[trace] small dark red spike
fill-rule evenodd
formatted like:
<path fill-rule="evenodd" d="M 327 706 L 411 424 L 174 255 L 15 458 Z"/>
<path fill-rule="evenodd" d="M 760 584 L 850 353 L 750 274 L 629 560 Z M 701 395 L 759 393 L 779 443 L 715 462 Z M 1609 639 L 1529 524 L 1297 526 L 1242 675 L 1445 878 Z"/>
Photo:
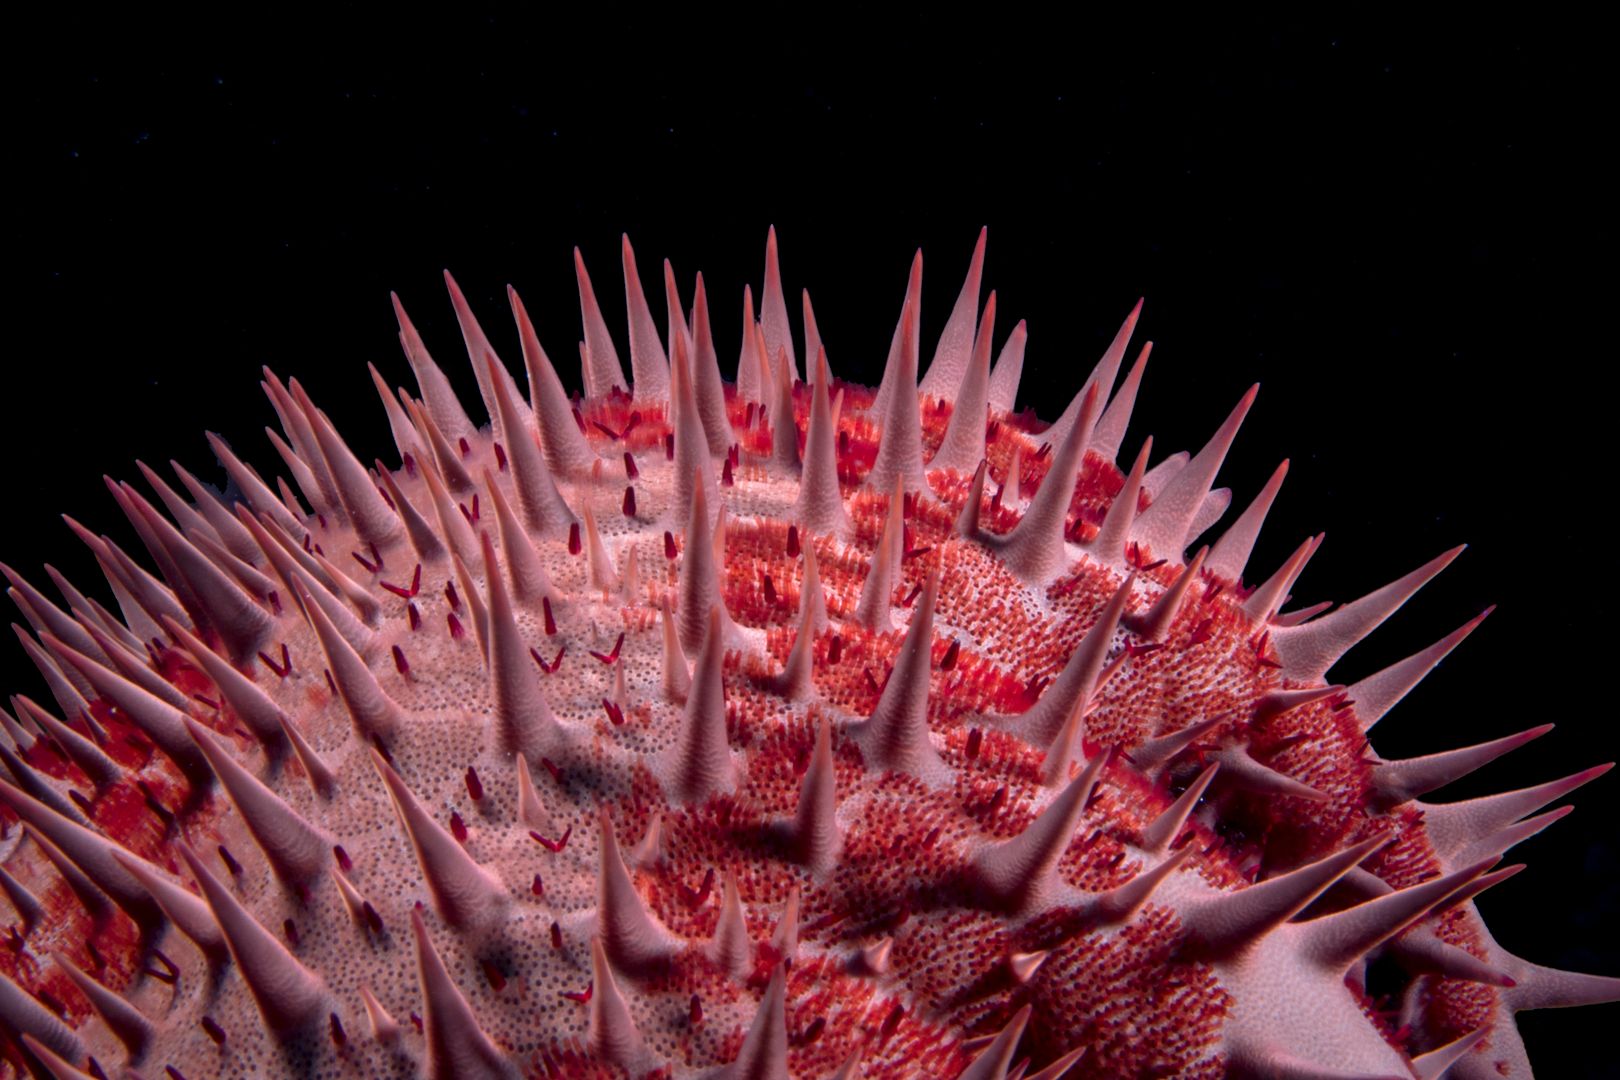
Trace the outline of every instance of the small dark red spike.
<path fill-rule="evenodd" d="M 230 875 L 234 877 L 240 877 L 243 873 L 243 867 L 232 855 L 224 844 L 219 844 L 217 848 L 220 857 Z"/>
<path fill-rule="evenodd" d="M 415 568 L 411 584 L 408 589 L 385 581 L 379 581 L 379 586 L 399 597 L 407 599 L 411 599 L 418 595 L 421 579 L 421 564 L 417 563 Z"/>
<path fill-rule="evenodd" d="M 797 558 L 800 552 L 800 544 L 797 526 L 790 524 L 787 532 L 786 549 L 786 554 L 791 558 Z"/>
<path fill-rule="evenodd" d="M 463 638 L 465 632 L 460 621 L 453 611 L 447 614 L 447 625 L 451 638 L 455 640 L 459 640 Z"/>
<path fill-rule="evenodd" d="M 338 1014 L 334 1012 L 329 1014 L 329 1026 L 330 1036 L 334 1044 L 339 1047 L 346 1046 L 347 1036 Z"/>
<path fill-rule="evenodd" d="M 715 880 L 715 870 L 711 867 L 707 871 L 700 887 L 696 890 L 692 890 L 683 883 L 679 886 L 682 898 L 689 908 L 695 909 L 703 906 L 711 895 Z"/>
<path fill-rule="evenodd" d="M 410 628 L 413 632 L 419 630 L 421 625 L 421 617 L 419 609 L 414 602 L 408 602 L 407 607 L 408 620 Z"/>
<path fill-rule="evenodd" d="M 459 610 L 460 606 L 460 601 L 459 596 L 453 582 L 447 581 L 445 587 L 445 596 L 452 610 Z"/>
<path fill-rule="evenodd" d="M 334 845 L 333 851 L 341 869 L 346 873 L 352 871 L 353 867 L 352 859 L 341 845 Z"/>
<path fill-rule="evenodd" d="M 468 831 L 463 820 L 458 812 L 452 812 L 450 820 L 450 826 L 452 834 L 459 843 L 465 843 L 468 836 Z"/>
<path fill-rule="evenodd" d="M 612 665 L 618 658 L 625 639 L 625 633 L 621 631 L 612 650 L 606 654 L 599 652 L 591 651 L 591 655 L 603 664 Z"/>
<path fill-rule="evenodd" d="M 636 511 L 636 506 L 635 489 L 627 485 L 622 502 L 622 509 L 624 516 L 634 518 Z"/>
<path fill-rule="evenodd" d="M 886 1016 L 881 1026 L 879 1034 L 879 1043 L 885 1042 L 897 1029 L 904 1015 L 904 1007 L 897 1001 Z"/>
<path fill-rule="evenodd" d="M 632 455 L 629 451 L 625 451 L 623 456 L 626 474 L 626 478 L 631 481 L 637 480 L 639 472 Z"/>
<path fill-rule="evenodd" d="M 577 521 L 570 524 L 568 544 L 568 551 L 571 556 L 575 556 L 579 555 L 582 549 L 580 525 Z"/>
<path fill-rule="evenodd" d="M 571 836 L 572 830 L 572 825 L 570 825 L 560 839 L 554 840 L 544 837 L 536 831 L 531 830 L 528 835 L 548 851 L 554 853 L 559 853 L 565 848 Z"/>
<path fill-rule="evenodd" d="M 258 653 L 259 659 L 279 678 L 285 678 L 291 673 L 291 665 L 287 644 L 282 644 L 280 648 L 282 661 L 280 666 L 268 655 L 262 651 Z"/>
<path fill-rule="evenodd" d="M 690 998 L 688 1019 L 691 1025 L 695 1026 L 702 1023 L 703 1017 L 703 1010 L 700 996 L 694 992 Z"/>
<path fill-rule="evenodd" d="M 410 665 L 401 647 L 397 644 L 392 646 L 392 655 L 398 673 L 404 676 L 408 676 L 410 672 Z"/>
<path fill-rule="evenodd" d="M 678 554 L 674 537 L 671 531 L 666 530 L 664 533 L 664 551 L 666 558 L 672 560 L 676 558 Z"/>
<path fill-rule="evenodd" d="M 483 800 L 484 790 L 475 768 L 469 765 L 465 774 L 465 781 L 470 797 L 475 801 Z"/>

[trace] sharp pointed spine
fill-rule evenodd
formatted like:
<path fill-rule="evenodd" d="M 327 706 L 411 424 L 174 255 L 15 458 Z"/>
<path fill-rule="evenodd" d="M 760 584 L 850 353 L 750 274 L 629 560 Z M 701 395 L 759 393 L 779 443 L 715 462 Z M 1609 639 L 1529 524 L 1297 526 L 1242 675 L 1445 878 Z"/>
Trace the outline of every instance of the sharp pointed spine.
<path fill-rule="evenodd" d="M 372 1038 L 379 1043 L 392 1044 L 397 1041 L 400 1031 L 399 1025 L 366 984 L 360 984 L 359 991 L 367 1017 Z"/>
<path fill-rule="evenodd" d="M 706 505 L 716 500 L 716 483 L 710 455 L 710 447 L 696 394 L 690 363 L 683 339 L 677 339 L 671 372 L 670 420 L 674 429 L 675 508 L 693 506 L 700 489 Z"/>
<path fill-rule="evenodd" d="M 882 491 L 897 483 L 910 493 L 927 491 L 921 455 L 922 437 L 920 408 L 917 387 L 917 313 L 914 306 L 908 308 L 902 319 L 899 355 L 891 354 L 890 365 L 899 364 L 895 370 L 885 372 L 884 386 L 891 390 L 882 412 L 883 422 L 876 460 L 865 480 L 867 487 Z M 877 413 L 878 405 L 874 401 L 873 412 Z"/>
<path fill-rule="evenodd" d="M 602 315 L 581 253 L 577 247 L 573 251 L 584 333 L 584 382 L 586 397 L 605 397 L 612 389 L 627 390 L 620 360 Z"/>
<path fill-rule="evenodd" d="M 1208 563 L 1209 573 L 1228 581 L 1235 582 L 1240 580 L 1262 526 L 1289 469 L 1289 462 L 1286 458 L 1276 469 L 1250 505 L 1226 531 L 1213 547 Z"/>
<path fill-rule="evenodd" d="M 516 623 L 514 609 L 487 533 L 482 539 L 482 552 L 489 595 L 489 665 L 500 744 L 508 751 L 534 758 L 556 753 L 564 738 L 564 734 L 547 701 L 534 671 L 526 644 Z"/>
<path fill-rule="evenodd" d="M 817 353 L 817 376 L 811 388 L 811 404 L 807 427 L 799 490 L 795 503 L 795 516 L 808 530 L 822 534 L 847 532 L 849 524 L 839 484 L 837 468 L 837 432 L 828 397 L 829 386 L 822 374 L 825 370 L 825 353 Z"/>
<path fill-rule="evenodd" d="M 1052 881 L 1058 861 L 1069 844 L 1080 816 L 1108 760 L 1108 754 L 1098 756 L 1053 799 L 1017 837 L 989 846 L 972 859 L 969 875 L 983 903 L 994 908 L 1020 913 L 1033 909 L 1053 887 Z"/>
<path fill-rule="evenodd" d="M 987 303 L 987 313 L 981 320 L 978 307 L 987 238 L 987 228 L 981 228 L 964 282 L 942 332 L 926 374 L 921 383 L 921 393 L 936 398 L 946 397 L 961 384 L 977 359 L 975 329 L 977 324 L 979 338 L 987 339 L 992 300 Z M 988 366 L 988 353 L 984 359 Z"/>
<path fill-rule="evenodd" d="M 309 419 L 332 474 L 339 498 L 359 537 L 364 541 L 384 550 L 398 538 L 402 530 L 399 519 L 383 500 L 370 476 L 322 413 L 304 396 L 299 402 Z"/>
<path fill-rule="evenodd" d="M 156 1033 L 152 1021 L 120 994 L 102 985 L 69 961 L 61 951 L 54 951 L 52 956 L 57 965 L 85 996 L 106 1025 L 126 1048 L 131 1062 L 139 1062 Z"/>
<path fill-rule="evenodd" d="M 988 386 L 988 398 L 992 409 L 997 412 L 1010 413 L 1014 409 L 1022 371 L 1027 341 L 1027 322 L 1020 319 L 1004 344 L 992 370 Z"/>
<path fill-rule="evenodd" d="M 1613 762 L 1586 769 L 1560 779 L 1521 789 L 1447 804 L 1420 804 L 1431 843 L 1443 858 L 1481 858 L 1490 849 L 1498 855 L 1507 848 L 1499 845 L 1496 838 L 1522 819 L 1611 770 Z M 1532 818 L 1542 827 L 1551 822 Z M 1526 837 L 1516 835 L 1511 841 L 1518 842 Z"/>
<path fill-rule="evenodd" d="M 1221 955 L 1240 951 L 1267 932 L 1295 915 L 1331 885 L 1387 842 L 1387 838 L 1374 838 L 1258 884 L 1213 898 L 1183 913 L 1183 920 L 1193 939 L 1212 954 Z"/>
<path fill-rule="evenodd" d="M 306 885 L 317 877 L 324 868 L 330 855 L 330 841 L 275 793 L 236 761 L 232 751 L 221 745 L 202 725 L 188 719 L 187 726 L 191 736 L 206 757 L 241 818 L 276 872 L 287 883 L 295 886 Z"/>
<path fill-rule="evenodd" d="M 589 1017 L 589 1041 L 592 1051 L 607 1062 L 625 1070 L 631 1075 L 640 1075 L 651 1059 L 651 1054 L 635 1025 L 631 1012 L 619 988 L 600 938 L 592 938 L 591 949 L 592 994 Z"/>
<path fill-rule="evenodd" d="M 1429 647 L 1353 684 L 1347 691 L 1347 697 L 1355 701 L 1355 712 L 1363 731 L 1368 731 L 1445 657 L 1473 632 L 1494 610 L 1494 605 Z"/>
<path fill-rule="evenodd" d="M 142 926 L 153 926 L 160 920 L 147 891 L 113 857 L 119 846 L 93 830 L 69 820 L 15 787 L 0 781 L 0 800 L 54 845 L 105 893 Z"/>
<path fill-rule="evenodd" d="M 636 889 L 621 856 L 611 821 L 605 810 L 599 815 L 600 857 L 597 915 L 599 932 L 604 949 L 616 968 L 631 973 L 644 972 L 662 965 L 673 953 L 677 947 L 672 935 L 649 912 Z"/>
<path fill-rule="evenodd" d="M 985 457 L 985 434 L 989 408 L 988 387 L 991 345 L 996 309 L 996 293 L 991 291 L 968 362 L 964 367 L 953 405 L 953 410 L 942 442 L 929 463 L 929 469 L 952 469 L 964 473 Z"/>
<path fill-rule="evenodd" d="M 502 417 L 506 439 L 505 445 L 519 511 L 526 526 L 537 534 L 549 536 L 564 533 L 576 519 L 558 491 L 539 444 L 504 381 L 497 377 L 498 364 L 493 355 L 486 352 L 483 363 L 490 369 L 497 412 Z"/>
<path fill-rule="evenodd" d="M 773 969 L 765 991 L 736 1058 L 720 1075 L 727 1080 L 791 1080 L 788 1068 L 788 1047 L 785 1010 L 785 992 L 786 974 L 783 965 L 778 963 Z"/>
<path fill-rule="evenodd" d="M 842 842 L 836 819 L 837 807 L 836 783 L 831 745 L 831 723 L 827 714 L 822 711 L 817 720 L 815 743 L 809 764 L 801 782 L 797 811 L 791 823 L 791 837 L 798 859 L 817 875 L 829 873 L 835 865 Z"/>
<path fill-rule="evenodd" d="M 1492 856 L 1455 872 L 1398 890 L 1338 912 L 1298 924 L 1302 956 L 1335 973 L 1342 973 L 1366 953 L 1418 920 L 1451 895 L 1485 873 L 1498 859 Z"/>
<path fill-rule="evenodd" d="M 84 1047 L 77 1034 L 58 1017 L 4 973 L 0 973 L 0 1019 L 4 1019 L 8 1034 L 15 1031 L 20 1037 L 32 1040 L 61 1059 L 79 1060 L 85 1055 Z"/>
<path fill-rule="evenodd" d="M 1213 762 L 1207 766 L 1170 807 L 1157 816 L 1144 832 L 1141 846 L 1143 850 L 1153 855 L 1162 856 L 1178 836 L 1188 819 L 1199 803 L 1219 769 L 1219 762 Z"/>
<path fill-rule="evenodd" d="M 284 715 L 279 705 L 253 681 L 216 654 L 198 639 L 172 620 L 165 620 L 165 626 L 175 641 L 213 682 L 226 702 L 261 744 L 273 754 L 280 751 L 284 738 L 283 725 Z"/>
<path fill-rule="evenodd" d="M 709 954 L 719 968 L 735 981 L 747 974 L 752 957 L 753 947 L 748 935 L 747 923 L 734 873 L 728 869 L 723 873 L 722 898 L 715 933 L 709 944 Z"/>
<path fill-rule="evenodd" d="M 297 588 L 297 598 L 317 636 L 326 665 L 341 698 L 357 729 L 365 736 L 389 737 L 400 727 L 404 712 L 387 693 L 364 659 L 334 627 L 327 614 L 301 582 Z"/>
<path fill-rule="evenodd" d="M 419 984 L 424 998 L 423 1028 L 426 1039 L 425 1073 L 434 1080 L 510 1080 L 516 1073 L 504 1054 L 481 1028 L 471 1007 L 445 967 L 430 939 L 420 909 L 411 910 L 412 933 L 415 941 Z"/>
<path fill-rule="evenodd" d="M 910 624 L 895 659 L 894 668 L 870 716 L 853 731 L 870 769 L 899 771 L 918 776 L 934 772 L 942 765 L 930 740 L 927 711 L 931 671 L 932 627 L 939 582 L 938 574 L 932 574 L 925 583 Z"/>
<path fill-rule="evenodd" d="M 920 247 L 914 255 L 908 276 L 907 288 L 891 342 L 878 390 L 869 410 L 874 417 L 887 415 L 895 384 L 901 368 L 907 365 L 905 351 L 911 353 L 910 366 L 914 376 L 917 369 L 917 341 L 915 327 L 920 321 L 920 303 L 923 261 Z M 905 329 L 908 318 L 912 321 L 913 330 L 908 341 Z"/>
<path fill-rule="evenodd" d="M 326 1011 L 327 994 L 318 977 L 298 961 L 272 933 L 263 927 L 205 865 L 187 843 L 179 843 L 179 852 L 200 886 L 240 972 L 254 998 L 267 1025 L 277 1032 L 301 1030 Z"/>
<path fill-rule="evenodd" d="M 971 539 L 980 535 L 980 521 L 986 477 L 988 469 L 988 459 L 982 459 L 975 470 L 962 508 L 953 526 L 953 533 L 958 536 Z"/>
<path fill-rule="evenodd" d="M 1031 1006 L 1023 1005 L 1002 1030 L 959 1076 L 956 1080 L 1006 1080 L 1009 1066 L 1032 1012 Z"/>
<path fill-rule="evenodd" d="M 47 635 L 46 644 L 83 674 L 93 686 L 97 695 L 115 705 L 194 782 L 206 786 L 211 777 L 207 764 L 186 732 L 184 713 L 125 678 Z"/>
<path fill-rule="evenodd" d="M 701 802 L 717 792 L 729 790 L 732 785 L 730 751 L 726 733 L 726 710 L 722 674 L 722 663 L 725 649 L 723 621 L 718 608 L 712 608 L 693 669 L 692 680 L 683 715 L 681 739 L 673 765 L 672 785 L 677 797 L 687 803 Z"/>
<path fill-rule="evenodd" d="M 14 703 L 22 706 L 30 716 L 86 775 L 99 790 L 124 778 L 125 771 L 93 742 L 70 727 L 27 697 L 13 698 Z"/>
<path fill-rule="evenodd" d="M 4 892 L 16 911 L 19 919 L 25 929 L 30 930 L 44 917 L 46 910 L 37 896 L 13 876 L 4 866 L 0 866 L 0 891 Z"/>
<path fill-rule="evenodd" d="M 1319 679 L 1351 648 L 1375 629 L 1419 589 L 1448 565 L 1464 548 L 1458 545 L 1386 586 L 1311 622 L 1298 626 L 1273 628 L 1272 641 L 1287 678 L 1304 681 Z"/>
<path fill-rule="evenodd" d="M 692 318 L 692 335 L 691 371 L 702 421 L 711 456 L 724 455 L 734 439 L 726 409 L 724 393 L 713 336 L 703 275 L 699 273 L 696 279 Z"/>
<path fill-rule="evenodd" d="M 127 851 L 115 850 L 111 855 L 146 891 L 168 919 L 211 960 L 223 958 L 227 952 L 225 938 L 207 903 L 192 892 L 170 879 L 151 864 Z"/>
<path fill-rule="evenodd" d="M 397 295 L 391 292 L 390 296 L 398 324 L 401 343 L 417 382 L 419 392 L 439 427 L 453 439 L 471 435 L 476 429 L 469 419 L 443 372 L 432 359 Z"/>
<path fill-rule="evenodd" d="M 1186 566 L 1173 584 L 1166 589 L 1146 612 L 1129 616 L 1125 619 L 1125 623 L 1136 635 L 1149 642 L 1163 641 L 1180 611 L 1187 593 L 1191 586 L 1199 581 L 1201 570 L 1208 552 L 1208 547 L 1200 549 L 1191 562 Z"/>
<path fill-rule="evenodd" d="M 513 597 L 518 603 L 538 609 L 546 598 L 557 599 L 558 594 L 528 534 L 516 517 L 493 475 L 486 469 L 483 475 L 486 490 L 495 512 L 502 553 L 507 569 Z"/>
<path fill-rule="evenodd" d="M 718 607 L 723 621 L 729 624 L 719 583 L 719 561 L 714 540 L 719 534 L 719 524 L 711 531 L 707 500 L 701 484 L 695 484 L 684 539 L 680 570 L 677 615 L 682 648 L 694 653 L 701 647 L 707 628 L 709 612 Z"/>
<path fill-rule="evenodd" d="M 669 389 L 669 374 L 668 363 L 640 281 L 632 246 L 627 234 L 620 237 L 629 335 L 632 376 L 632 392 L 638 401 L 656 401 L 667 397 Z"/>
<path fill-rule="evenodd" d="M 530 410 L 538 429 L 540 445 L 548 467 L 556 474 L 570 478 L 585 475 L 595 457 L 573 417 L 572 408 L 554 367 L 541 345 L 532 322 L 518 293 L 508 285 L 508 297 L 518 328 L 530 392 Z"/>
<path fill-rule="evenodd" d="M 854 614 L 854 622 L 874 632 L 886 631 L 892 627 L 892 594 L 901 569 L 903 537 L 904 495 L 901 480 L 895 480 L 884 523 L 869 563 L 869 568 Z"/>
<path fill-rule="evenodd" d="M 1401 760 L 1382 761 L 1373 766 L 1373 784 L 1381 797 L 1392 803 L 1404 802 L 1440 788 L 1468 774 L 1501 756 L 1528 743 L 1552 730 L 1553 724 L 1545 724 L 1505 737 L 1465 748 Z"/>
<path fill-rule="evenodd" d="M 770 679 L 769 684 L 774 691 L 791 700 L 802 700 L 809 695 L 813 687 L 813 676 L 815 632 L 814 628 L 815 606 L 811 601 L 801 601 L 799 624 L 796 636 L 782 670 Z"/>
<path fill-rule="evenodd" d="M 494 350 L 455 279 L 448 270 L 443 270 L 443 277 L 484 404 L 491 421 L 492 433 L 495 441 L 506 443 L 512 438 L 495 403 L 497 387 L 504 389 L 509 396 L 516 398 L 515 386 L 510 374 L 498 361 L 493 371 L 484 365 L 484 356 L 494 354 Z M 526 424 L 528 417 L 523 415 L 522 420 Z"/>
<path fill-rule="evenodd" d="M 1051 466 L 1024 515 L 1016 527 L 996 544 L 1009 568 L 1027 581 L 1044 583 L 1063 569 L 1066 559 L 1064 540 L 1068 514 L 1098 406 L 1097 392 L 1094 387 L 1085 391 L 1076 420 L 1054 455 Z"/>
<path fill-rule="evenodd" d="M 1126 577 L 1100 611 L 1097 618 L 1074 649 L 1064 667 L 1038 701 L 1018 719 L 1020 729 L 1030 741 L 1041 747 L 1051 744 L 1069 717 L 1078 712 L 1082 717 L 1099 685 L 1099 677 L 1110 654 L 1128 603 L 1133 593 L 1136 578 L 1134 573 Z"/>

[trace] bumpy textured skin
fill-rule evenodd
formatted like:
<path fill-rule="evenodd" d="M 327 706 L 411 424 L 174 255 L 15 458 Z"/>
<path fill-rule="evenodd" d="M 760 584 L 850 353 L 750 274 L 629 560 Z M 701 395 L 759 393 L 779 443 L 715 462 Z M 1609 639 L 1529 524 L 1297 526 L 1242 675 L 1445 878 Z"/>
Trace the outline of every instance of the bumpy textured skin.
<path fill-rule="evenodd" d="M 23 640 L 46 682 L 12 701 L 1 795 L 10 946 L 0 950 L 5 1071 L 62 1076 L 1008 1077 L 1529 1077 L 1515 1010 L 1614 999 L 1616 980 L 1546 970 L 1499 949 L 1471 904 L 1507 848 L 1560 815 L 1531 816 L 1601 770 L 1495 799 L 1428 807 L 1417 797 L 1543 731 L 1417 762 L 1380 762 L 1365 731 L 1473 626 L 1354 688 L 1331 686 L 1331 664 L 1455 554 L 1334 613 L 1287 613 L 1287 595 L 1315 546 L 1245 584 L 1247 556 L 1283 471 L 1208 551 L 1186 554 L 1231 499 L 1211 486 L 1253 391 L 1198 454 L 1116 461 L 1148 353 L 1119 381 L 1136 312 L 1057 425 L 1010 412 L 1025 341 L 1021 323 L 991 370 L 994 300 L 979 310 L 984 240 L 918 393 L 919 255 L 879 391 L 830 381 L 807 298 L 802 356 L 791 333 L 772 233 L 759 309 L 748 300 L 736 386 L 722 385 L 702 280 L 688 312 L 665 265 L 669 320 L 661 337 L 625 241 L 631 379 L 627 380 L 581 259 L 582 370 L 592 396 L 569 403 L 515 293 L 527 402 L 453 282 L 448 282 L 491 425 L 471 423 L 400 306 L 401 338 L 419 390 L 383 394 L 401 466 L 368 471 L 298 384 L 265 373 L 291 487 L 250 470 L 216 442 L 231 482 L 223 498 L 180 472 L 183 494 L 148 470 L 149 494 L 108 483 L 136 531 L 122 540 L 84 533 L 113 587 L 104 604 L 59 579 L 60 602 L 10 570 Z"/>

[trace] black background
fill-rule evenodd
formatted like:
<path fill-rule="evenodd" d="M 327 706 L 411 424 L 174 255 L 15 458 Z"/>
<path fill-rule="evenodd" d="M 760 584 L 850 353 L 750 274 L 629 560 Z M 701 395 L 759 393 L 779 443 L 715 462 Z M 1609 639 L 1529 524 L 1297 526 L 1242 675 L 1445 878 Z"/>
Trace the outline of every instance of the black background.
<path fill-rule="evenodd" d="M 1610 503 L 1609 398 L 1583 263 L 1610 246 L 1591 156 L 1593 94 L 1572 43 L 1520 27 L 1246 26 L 1079 28 L 984 26 L 949 48 L 902 27 L 813 26 L 808 12 L 796 26 L 714 26 L 703 44 L 625 15 L 610 33 L 492 19 L 396 41 L 397 25 L 356 16 L 304 26 L 107 26 L 87 17 L 31 27 L 14 41 L 9 264 L 0 449 L 8 490 L 3 558 L 33 577 L 50 560 L 88 588 L 101 585 L 93 563 L 55 516 L 67 510 L 96 529 L 126 535 L 99 478 L 173 458 L 218 478 L 201 431 L 216 430 L 267 471 L 279 464 L 260 429 L 275 418 L 256 386 L 260 363 L 301 378 L 365 458 L 393 451 L 364 363 L 409 383 L 386 294 L 395 288 L 468 402 L 478 400 L 438 273 L 451 267 L 510 365 L 518 360 L 502 286 L 517 285 L 566 384 L 577 387 L 578 311 L 569 248 L 580 244 L 623 349 L 618 235 L 629 232 L 661 325 L 660 258 L 672 258 L 688 304 L 693 271 L 704 270 L 724 370 L 735 358 L 741 285 L 759 282 L 766 225 L 777 225 L 791 313 L 808 285 L 835 371 L 876 381 L 915 248 L 924 248 L 924 361 L 958 289 L 979 225 L 990 226 L 986 284 L 999 290 L 997 346 L 1018 317 L 1030 320 L 1021 401 L 1050 419 L 1061 410 L 1138 295 L 1148 298 L 1139 334 L 1157 343 L 1126 451 L 1151 431 L 1161 452 L 1199 447 L 1251 381 L 1264 386 L 1221 478 L 1245 503 L 1283 456 L 1293 468 L 1251 565 L 1267 573 L 1310 531 L 1329 538 L 1297 590 L 1303 601 L 1353 599 L 1460 541 L 1471 549 L 1333 673 L 1346 683 L 1430 643 L 1492 602 L 1501 609 L 1376 731 L 1376 746 L 1391 758 L 1472 743 L 1551 720 L 1557 731 L 1452 789 L 1460 797 L 1541 781 L 1614 757 L 1609 542 L 1595 508 Z M 1480 901 L 1500 942 L 1532 960 L 1585 970 L 1620 973 L 1615 776 L 1576 794 L 1577 814 L 1512 853 L 1532 868 Z M 1528 1014 L 1519 1023 L 1543 1076 L 1600 1075 L 1596 1011 Z M 20 650 L 6 650 L 8 688 L 40 691 Z"/>

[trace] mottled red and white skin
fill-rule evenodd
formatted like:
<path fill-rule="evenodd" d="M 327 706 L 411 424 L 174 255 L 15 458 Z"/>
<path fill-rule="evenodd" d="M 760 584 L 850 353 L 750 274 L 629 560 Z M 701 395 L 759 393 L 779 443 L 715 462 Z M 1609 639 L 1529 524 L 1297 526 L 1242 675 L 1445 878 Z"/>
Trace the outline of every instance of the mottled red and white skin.
<path fill-rule="evenodd" d="M 74 527 L 108 577 L 102 601 L 47 568 L 56 596 L 8 568 L 22 642 L 44 679 L 5 714 L 3 1069 L 43 1076 L 820 1077 L 1529 1077 L 1515 1011 L 1615 999 L 1617 980 L 1554 971 L 1507 954 L 1489 937 L 1471 898 L 1519 868 L 1498 865 L 1505 851 L 1567 811 L 1539 812 L 1603 770 L 1473 802 L 1427 805 L 1419 797 L 1547 730 L 1417 760 L 1379 760 L 1367 731 L 1480 621 L 1353 687 L 1332 684 L 1334 663 L 1457 554 L 1444 552 L 1386 588 L 1330 612 L 1287 608 L 1315 538 L 1279 568 L 1246 566 L 1286 467 L 1238 514 L 1214 481 L 1255 393 L 1245 394 L 1200 452 L 1120 459 L 1149 350 L 1130 351 L 1134 311 L 1067 411 L 1050 427 L 1012 410 L 1027 336 L 1020 322 L 999 350 L 994 293 L 980 309 L 984 239 L 920 384 L 920 254 L 877 391 L 832 379 L 806 293 L 803 338 L 792 336 L 772 234 L 759 309 L 746 298 L 736 384 L 723 384 L 701 277 L 688 308 L 666 263 L 663 334 L 624 243 L 630 378 L 579 260 L 584 398 L 570 401 L 518 297 L 501 348 L 527 371 L 527 395 L 446 276 L 490 423 L 475 425 L 399 306 L 415 393 L 377 382 L 396 445 L 397 469 L 349 447 L 297 382 L 265 372 L 283 480 L 212 442 L 230 483 L 223 498 L 184 470 L 108 486 L 134 531 L 117 539 Z"/>

